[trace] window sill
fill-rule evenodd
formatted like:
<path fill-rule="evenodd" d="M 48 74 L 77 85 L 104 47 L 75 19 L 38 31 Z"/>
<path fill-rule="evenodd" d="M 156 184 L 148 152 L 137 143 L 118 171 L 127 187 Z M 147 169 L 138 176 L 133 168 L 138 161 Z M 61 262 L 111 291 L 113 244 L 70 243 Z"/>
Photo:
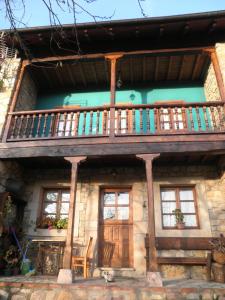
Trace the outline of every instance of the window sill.
<path fill-rule="evenodd" d="M 45 229 L 37 228 L 35 232 L 37 234 L 35 235 L 44 236 L 66 236 L 67 230 L 68 229 Z"/>

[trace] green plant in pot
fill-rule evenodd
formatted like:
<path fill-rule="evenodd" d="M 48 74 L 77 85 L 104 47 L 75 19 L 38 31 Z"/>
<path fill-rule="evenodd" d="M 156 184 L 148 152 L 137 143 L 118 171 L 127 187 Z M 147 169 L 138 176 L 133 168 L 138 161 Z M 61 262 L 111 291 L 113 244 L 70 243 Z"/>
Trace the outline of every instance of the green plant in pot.
<path fill-rule="evenodd" d="M 19 272 L 20 256 L 19 252 L 16 246 L 12 245 L 11 245 L 7 251 L 5 253 L 4 258 L 3 258 L 6 264 L 4 272 L 5 276 L 16 275 L 18 275 Z"/>
<path fill-rule="evenodd" d="M 176 221 L 176 227 L 179 229 L 184 229 L 185 225 L 184 218 L 184 216 L 180 209 L 176 209 L 172 211 L 175 217 Z"/>
<path fill-rule="evenodd" d="M 224 265 L 225 265 L 225 238 L 223 234 L 219 234 L 221 235 L 217 238 L 214 238 L 209 241 L 211 242 L 209 242 L 212 247 L 213 260 L 218 263 Z"/>

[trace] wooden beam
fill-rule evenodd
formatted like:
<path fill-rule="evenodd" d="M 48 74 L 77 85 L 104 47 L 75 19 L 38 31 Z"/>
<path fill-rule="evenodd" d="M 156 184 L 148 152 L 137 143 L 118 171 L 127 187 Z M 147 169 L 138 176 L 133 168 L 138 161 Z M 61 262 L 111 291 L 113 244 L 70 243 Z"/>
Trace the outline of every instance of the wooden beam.
<path fill-rule="evenodd" d="M 195 56 L 197 57 L 196 58 L 194 62 L 193 67 L 191 78 L 191 80 L 195 80 L 196 79 L 199 67 L 199 63 L 201 59 L 201 55 L 199 54 Z"/>
<path fill-rule="evenodd" d="M 110 107 L 111 105 L 110 112 L 110 137 L 113 138 L 114 138 L 115 134 L 115 107 L 113 107 L 115 104 L 116 86 L 116 64 L 118 59 L 122 57 L 122 55 L 120 54 L 115 54 L 117 55 L 113 55 L 105 56 L 105 58 L 110 60 L 111 64 L 111 72 L 110 91 Z"/>
<path fill-rule="evenodd" d="M 174 48 L 151 50 L 148 49 L 144 50 L 132 51 L 128 52 L 122 51 L 124 52 L 106 53 L 87 54 L 85 55 L 77 55 L 57 56 L 53 56 L 42 58 L 35 58 L 30 60 L 29 63 L 47 62 L 47 61 L 51 62 L 61 60 L 59 61 L 68 60 L 73 60 L 92 59 L 103 58 L 109 56 L 116 55 L 114 54 L 127 55 L 131 55 L 152 54 L 168 53 L 181 52 L 189 52 L 198 51 L 200 52 L 205 50 L 210 51 L 214 50 L 213 49 L 212 47 L 191 47 L 187 48 Z"/>
<path fill-rule="evenodd" d="M 182 78 L 183 73 L 183 69 L 185 61 L 185 56 L 182 56 L 181 61 L 180 70 L 179 71 L 178 80 L 180 81 Z"/>
<path fill-rule="evenodd" d="M 15 82 L 15 87 L 13 91 L 13 95 L 12 98 L 8 112 L 13 112 L 16 106 L 16 104 L 19 93 L 25 70 L 25 68 L 28 64 L 28 62 L 27 60 L 23 60 L 21 64 L 21 65 L 18 76 Z M 3 134 L 2 138 L 2 142 L 6 142 L 10 126 L 12 116 L 11 115 L 7 115 L 7 119 L 5 125 Z"/>
<path fill-rule="evenodd" d="M 87 86 L 87 82 L 85 76 L 85 72 L 84 74 L 83 68 L 81 63 L 77 64 L 79 65 L 80 75 L 81 73 L 81 78 L 83 82 L 83 84 L 86 88 Z"/>
<path fill-rule="evenodd" d="M 173 58 L 171 55 L 169 58 L 168 67 L 166 79 L 167 81 L 169 79 L 170 71 L 172 66 Z"/>
<path fill-rule="evenodd" d="M 95 80 L 96 85 L 98 85 L 98 81 L 96 69 L 94 64 L 92 62 L 91 65 L 92 70 Z"/>
<path fill-rule="evenodd" d="M 155 69 L 154 76 L 154 80 L 157 81 L 158 75 L 159 61 L 159 57 L 156 57 L 155 60 Z"/>
<path fill-rule="evenodd" d="M 77 182 L 78 164 L 86 159 L 85 155 L 80 157 L 65 157 L 65 160 L 69 161 L 72 165 L 71 176 L 70 199 L 69 207 L 68 222 L 67 232 L 66 239 L 66 243 L 64 251 L 63 262 L 63 268 L 66 269 L 71 269 L 72 253 L 73 244 L 74 228 L 74 223 L 76 204 L 76 198 Z"/>
<path fill-rule="evenodd" d="M 147 184 L 148 206 L 148 223 L 149 245 L 149 271 L 152 272 L 157 272 L 158 270 L 157 259 L 157 255 L 155 237 L 155 223 L 154 202 L 153 181 L 152 166 L 153 160 L 160 156 L 160 154 L 144 154 L 140 155 L 136 155 L 136 157 L 144 161 L 145 162 L 146 172 Z"/>
<path fill-rule="evenodd" d="M 219 63 L 217 55 L 215 50 L 211 52 L 211 59 L 215 73 L 216 78 L 219 90 L 220 96 L 222 101 L 225 101 L 225 91 L 223 79 Z"/>

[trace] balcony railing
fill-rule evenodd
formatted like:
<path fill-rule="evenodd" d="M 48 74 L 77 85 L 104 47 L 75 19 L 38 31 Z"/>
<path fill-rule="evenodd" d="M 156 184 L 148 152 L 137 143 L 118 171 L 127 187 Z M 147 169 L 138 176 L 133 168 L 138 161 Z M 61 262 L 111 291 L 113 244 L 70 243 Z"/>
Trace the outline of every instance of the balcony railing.
<path fill-rule="evenodd" d="M 75 138 L 113 136 L 138 135 L 157 135 L 180 134 L 190 134 L 216 132 L 225 132 L 225 107 L 223 102 L 206 102 L 202 103 L 178 104 L 146 105 L 123 105 L 111 107 L 110 106 L 94 107 L 90 107 L 75 109 L 59 109 L 32 111 L 14 112 L 9 114 L 9 123 L 7 135 L 7 141 L 31 140 L 50 139 Z M 114 120 L 111 120 L 111 115 Z"/>

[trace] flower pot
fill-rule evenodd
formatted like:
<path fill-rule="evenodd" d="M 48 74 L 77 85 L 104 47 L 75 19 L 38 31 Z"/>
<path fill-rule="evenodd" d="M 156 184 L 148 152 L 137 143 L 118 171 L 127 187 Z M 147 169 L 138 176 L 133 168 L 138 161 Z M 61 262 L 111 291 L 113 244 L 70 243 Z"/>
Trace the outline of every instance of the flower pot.
<path fill-rule="evenodd" d="M 185 227 L 185 223 L 178 223 L 176 224 L 177 228 L 178 229 L 184 229 Z"/>
<path fill-rule="evenodd" d="M 213 260 L 219 264 L 225 265 L 223 264 L 225 264 L 225 253 L 219 252 L 221 251 L 213 250 Z"/>

